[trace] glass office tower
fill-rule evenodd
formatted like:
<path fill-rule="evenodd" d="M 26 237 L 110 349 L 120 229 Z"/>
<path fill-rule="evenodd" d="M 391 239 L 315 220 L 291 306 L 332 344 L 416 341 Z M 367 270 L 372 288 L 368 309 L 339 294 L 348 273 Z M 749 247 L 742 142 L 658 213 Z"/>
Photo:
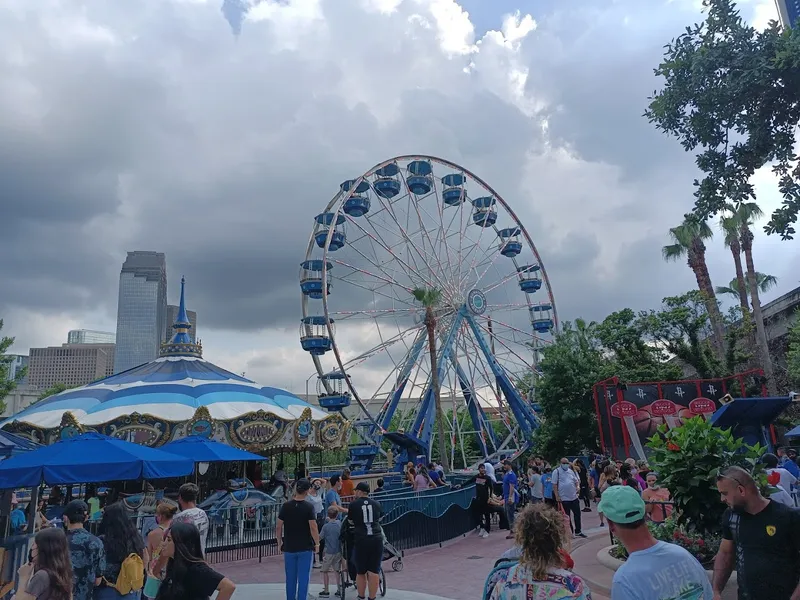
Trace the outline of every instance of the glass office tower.
<path fill-rule="evenodd" d="M 156 359 L 158 356 L 166 325 L 167 311 L 167 283 L 165 254 L 151 251 L 136 251 L 128 253 L 120 274 L 114 371 L 118 373 Z"/>

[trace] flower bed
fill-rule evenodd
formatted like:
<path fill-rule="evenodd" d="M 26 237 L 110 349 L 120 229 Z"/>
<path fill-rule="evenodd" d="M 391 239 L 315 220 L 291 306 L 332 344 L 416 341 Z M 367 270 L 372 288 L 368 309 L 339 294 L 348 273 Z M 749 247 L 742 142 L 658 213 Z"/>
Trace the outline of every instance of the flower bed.
<path fill-rule="evenodd" d="M 690 531 L 683 527 L 679 526 L 673 518 L 668 518 L 663 524 L 649 523 L 648 527 L 653 535 L 658 540 L 673 543 L 687 549 L 702 564 L 706 566 L 712 563 L 721 543 L 721 536 L 714 534 L 701 535 L 695 531 Z M 622 544 L 618 544 L 611 549 L 610 554 L 620 560 L 627 560 L 628 554 Z"/>

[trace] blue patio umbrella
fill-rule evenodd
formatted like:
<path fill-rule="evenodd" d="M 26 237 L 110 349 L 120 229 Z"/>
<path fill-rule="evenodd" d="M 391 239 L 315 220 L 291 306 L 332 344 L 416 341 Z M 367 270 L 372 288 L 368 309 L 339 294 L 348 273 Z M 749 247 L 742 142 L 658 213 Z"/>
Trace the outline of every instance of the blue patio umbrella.
<path fill-rule="evenodd" d="M 795 437 L 800 437 L 800 425 L 798 425 L 785 434 L 785 437 L 789 438 L 790 437 L 794 438 Z"/>
<path fill-rule="evenodd" d="M 226 444 L 211 440 L 198 436 L 189 436 L 168 443 L 161 447 L 165 451 L 191 459 L 195 462 L 215 462 L 262 461 L 266 459 L 262 456 L 233 447 Z"/>
<path fill-rule="evenodd" d="M 36 443 L 28 438 L 0 430 L 0 459 L 5 458 L 40 448 L 41 444 Z"/>
<path fill-rule="evenodd" d="M 195 464 L 185 457 L 91 432 L 0 461 L 0 489 L 12 489 L 37 486 L 43 482 L 52 485 L 180 477 L 191 474 Z"/>

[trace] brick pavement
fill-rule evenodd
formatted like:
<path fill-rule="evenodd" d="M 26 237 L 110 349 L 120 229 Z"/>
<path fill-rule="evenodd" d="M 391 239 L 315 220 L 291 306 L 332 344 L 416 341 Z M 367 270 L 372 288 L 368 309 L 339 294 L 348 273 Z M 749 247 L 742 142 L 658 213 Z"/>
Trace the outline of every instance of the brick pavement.
<path fill-rule="evenodd" d="M 511 542 L 505 539 L 507 532 L 495 530 L 485 539 L 473 534 L 453 540 L 443 545 L 408 551 L 403 559 L 404 567 L 403 572 L 392 572 L 389 561 L 385 563 L 388 590 L 402 590 L 461 600 L 480 597 L 486 576 L 499 556 L 511 547 Z M 258 564 L 258 560 L 219 564 L 213 566 L 239 584 L 256 584 L 279 583 L 284 581 L 283 564 L 280 557 L 269 557 Z M 599 520 L 593 507 L 593 513 L 583 513 L 584 530 L 592 537 L 607 535 L 606 530 L 598 528 Z M 575 539 L 571 550 L 573 553 L 591 540 Z M 321 583 L 321 574 L 315 568 L 311 583 Z M 606 600 L 602 594 L 592 594 L 596 600 Z"/>

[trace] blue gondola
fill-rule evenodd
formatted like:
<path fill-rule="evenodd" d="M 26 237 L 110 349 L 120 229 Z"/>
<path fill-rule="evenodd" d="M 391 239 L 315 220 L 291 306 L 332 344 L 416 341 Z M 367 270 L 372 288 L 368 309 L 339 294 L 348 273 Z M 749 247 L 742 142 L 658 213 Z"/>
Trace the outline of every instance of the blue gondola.
<path fill-rule="evenodd" d="M 319 248 L 325 248 L 329 230 L 333 227 L 334 231 L 329 246 L 329 251 L 335 251 L 343 247 L 346 241 L 346 236 L 343 227 L 345 220 L 344 215 L 333 213 L 322 213 L 315 217 L 316 222 L 322 226 L 315 235 L 315 240 Z"/>
<path fill-rule="evenodd" d="M 354 194 L 363 194 L 369 190 L 369 183 L 363 179 L 356 188 Z M 344 192 L 349 192 L 352 187 L 355 184 L 356 180 L 347 180 L 340 184 L 340 189 Z"/>
<path fill-rule="evenodd" d="M 388 198 L 392 198 L 398 195 L 401 189 L 401 184 L 397 179 L 391 178 L 380 178 L 375 180 L 373 186 L 375 193 L 382 197 Z"/>
<path fill-rule="evenodd" d="M 500 251 L 503 256 L 513 258 L 520 254 L 522 248 L 522 244 L 519 238 L 521 232 L 519 227 L 513 227 L 500 230 L 498 234 L 501 241 L 500 246 Z"/>
<path fill-rule="evenodd" d="M 474 223 L 482 227 L 490 227 L 494 225 L 497 219 L 497 213 L 495 209 L 496 199 L 490 196 L 476 198 L 472 202 L 474 209 L 472 217 Z"/>
<path fill-rule="evenodd" d="M 327 285 L 323 286 L 322 272 L 323 268 L 323 261 L 318 259 L 307 260 L 301 263 L 302 274 L 300 280 L 301 290 L 303 294 L 313 299 L 321 299 L 323 295 L 323 287 L 326 291 L 326 294 L 330 294 L 330 272 L 334 266 L 328 261 L 326 266 L 327 270 Z"/>
<path fill-rule="evenodd" d="M 319 378 L 317 386 L 318 394 L 318 402 L 320 406 L 331 412 L 336 411 L 340 412 L 351 404 L 351 396 L 349 392 L 344 389 L 345 374 L 335 371 L 326 374 Z"/>
<path fill-rule="evenodd" d="M 327 325 L 329 320 L 322 316 L 309 316 L 301 319 L 301 327 L 300 331 L 301 347 L 310 354 L 320 356 L 332 349 L 332 341 L 329 335 Z M 330 320 L 331 326 L 333 326 L 333 320 Z"/>
<path fill-rule="evenodd" d="M 519 288 L 525 293 L 533 293 L 541 289 L 542 283 L 538 273 L 540 270 L 540 265 L 526 265 L 524 266 L 518 267 L 519 279 Z"/>
<path fill-rule="evenodd" d="M 444 187 L 442 194 L 443 201 L 446 205 L 453 206 L 458 206 L 465 200 L 466 196 L 463 186 L 465 179 L 464 175 L 457 173 L 445 175 L 441 180 Z"/>
<path fill-rule="evenodd" d="M 369 212 L 371 206 L 370 201 L 367 197 L 358 195 L 353 195 L 345 201 L 343 208 L 344 212 L 350 216 L 356 218 L 360 217 Z"/>
<path fill-rule="evenodd" d="M 430 162 L 426 160 L 415 160 L 408 164 L 407 169 L 409 174 L 406 180 L 409 190 L 416 195 L 423 195 L 428 194 L 431 190 L 433 185 L 433 181 L 431 176 L 432 172 L 432 166 Z"/>
<path fill-rule="evenodd" d="M 531 321 L 534 330 L 539 333 L 548 333 L 553 329 L 554 323 L 552 316 L 552 306 L 549 304 L 541 304 L 530 307 Z"/>

